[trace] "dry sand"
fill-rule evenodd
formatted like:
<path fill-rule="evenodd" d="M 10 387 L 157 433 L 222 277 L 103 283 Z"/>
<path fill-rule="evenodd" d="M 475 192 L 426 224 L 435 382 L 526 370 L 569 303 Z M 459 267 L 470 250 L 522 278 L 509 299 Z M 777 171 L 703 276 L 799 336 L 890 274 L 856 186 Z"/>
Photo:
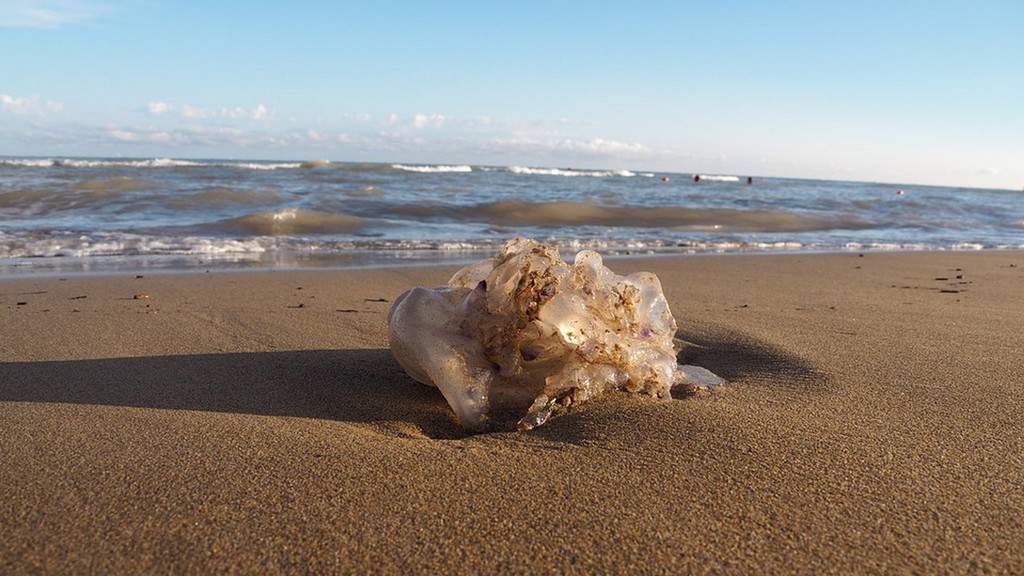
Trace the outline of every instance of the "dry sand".
<path fill-rule="evenodd" d="M 1007 252 L 690 257 L 610 261 L 616 271 L 648 269 L 660 274 L 684 337 L 706 347 L 684 358 L 729 378 L 733 384 L 712 394 L 662 403 L 617 394 L 530 433 L 462 434 L 439 393 L 409 380 L 387 353 L 385 303 L 410 286 L 442 284 L 453 268 L 90 277 L 12 280 L 0 283 L 0 573 L 333 571 L 406 573 L 689 572 L 1024 572 L 1024 253 Z"/>

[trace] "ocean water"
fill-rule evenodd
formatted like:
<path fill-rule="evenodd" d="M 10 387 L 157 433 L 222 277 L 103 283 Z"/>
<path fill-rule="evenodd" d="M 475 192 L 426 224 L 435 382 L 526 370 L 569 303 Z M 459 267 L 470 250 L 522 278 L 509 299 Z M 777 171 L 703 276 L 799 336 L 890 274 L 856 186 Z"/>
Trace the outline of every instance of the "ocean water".
<path fill-rule="evenodd" d="M 493 166 L 149 159 L 0 158 L 0 273 L 170 268 L 332 266 L 472 259 L 519 234 L 557 242 L 566 256 L 586 246 L 614 254 L 768 251 L 959 250 L 1024 248 L 1024 192 L 1012 191 L 756 177 L 748 186 L 745 175 L 706 174 L 696 183 L 691 174 L 613 170 Z"/>

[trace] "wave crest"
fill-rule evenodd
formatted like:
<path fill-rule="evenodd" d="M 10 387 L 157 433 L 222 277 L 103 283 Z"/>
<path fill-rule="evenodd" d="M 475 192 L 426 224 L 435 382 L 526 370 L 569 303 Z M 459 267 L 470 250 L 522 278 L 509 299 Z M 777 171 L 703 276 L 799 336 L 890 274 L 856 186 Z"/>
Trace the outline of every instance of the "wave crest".
<path fill-rule="evenodd" d="M 467 165 L 414 165 L 392 164 L 391 167 L 398 170 L 423 173 L 465 173 L 473 171 L 472 167 Z"/>
<path fill-rule="evenodd" d="M 136 168 L 160 168 L 215 167 L 260 170 L 293 169 L 301 167 L 303 163 L 293 162 L 261 162 L 229 161 L 199 161 L 164 158 L 124 160 L 100 160 L 65 158 L 11 158 L 9 159 L 0 159 L 0 167 L 21 168 L 48 168 L 52 167 L 83 168 L 123 167 Z"/>
<path fill-rule="evenodd" d="M 612 177 L 612 176 L 627 177 L 631 177 L 636 175 L 635 173 L 627 170 L 585 170 L 550 168 L 536 168 L 517 166 L 510 166 L 507 171 L 515 174 L 532 175 L 565 176 Z"/>
<path fill-rule="evenodd" d="M 541 226 L 545 227 L 576 226 L 630 227 L 639 228 L 665 228 L 676 230 L 727 232 L 791 232 L 838 229 L 858 229 L 870 227 L 866 223 L 851 217 L 830 219 L 814 217 L 790 212 L 761 210 L 707 209 L 674 206 L 611 206 L 569 201 L 541 202 L 528 202 L 511 200 L 485 203 L 467 206 L 435 205 L 431 206 L 409 205 L 394 207 L 394 211 L 400 215 L 423 218 L 453 218 L 459 220 L 482 221 L 503 226 Z"/>
<path fill-rule="evenodd" d="M 722 175 L 714 175 L 698 174 L 694 177 L 698 177 L 702 181 L 709 181 L 732 182 L 738 182 L 740 178 L 736 176 Z"/>
<path fill-rule="evenodd" d="M 364 220 L 358 217 L 339 213 L 332 213 L 296 208 L 289 208 L 284 210 L 260 212 L 203 225 L 201 227 L 209 232 L 242 234 L 260 236 L 283 236 L 313 234 L 333 234 L 355 232 L 364 226 Z"/>

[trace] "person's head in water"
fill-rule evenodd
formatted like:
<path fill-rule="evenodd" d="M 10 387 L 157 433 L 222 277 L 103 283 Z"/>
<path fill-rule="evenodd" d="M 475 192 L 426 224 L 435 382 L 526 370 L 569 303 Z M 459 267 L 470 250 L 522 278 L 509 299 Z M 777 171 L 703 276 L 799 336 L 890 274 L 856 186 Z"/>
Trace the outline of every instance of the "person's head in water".
<path fill-rule="evenodd" d="M 748 176 L 747 179 L 747 184 L 750 185 L 753 183 L 753 178 Z"/>
<path fill-rule="evenodd" d="M 694 182 L 699 182 L 700 180 L 700 175 L 694 175 L 694 179 L 693 177 Z"/>

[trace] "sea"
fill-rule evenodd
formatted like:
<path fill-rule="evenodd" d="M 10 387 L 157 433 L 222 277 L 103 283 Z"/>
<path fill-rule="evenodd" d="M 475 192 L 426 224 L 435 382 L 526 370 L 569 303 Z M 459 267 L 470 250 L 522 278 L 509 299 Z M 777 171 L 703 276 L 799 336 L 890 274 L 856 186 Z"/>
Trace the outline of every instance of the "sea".
<path fill-rule="evenodd" d="M 736 174 L 707 174 L 552 167 L 145 158 L 0 158 L 0 274 L 272 268 L 323 268 L 469 261 L 490 253 L 512 236 L 523 235 L 555 243 L 566 258 L 587 247 L 612 255 L 852 251 L 999 250 L 1024 248 L 1024 195 L 1021 191 L 765 177 Z"/>

